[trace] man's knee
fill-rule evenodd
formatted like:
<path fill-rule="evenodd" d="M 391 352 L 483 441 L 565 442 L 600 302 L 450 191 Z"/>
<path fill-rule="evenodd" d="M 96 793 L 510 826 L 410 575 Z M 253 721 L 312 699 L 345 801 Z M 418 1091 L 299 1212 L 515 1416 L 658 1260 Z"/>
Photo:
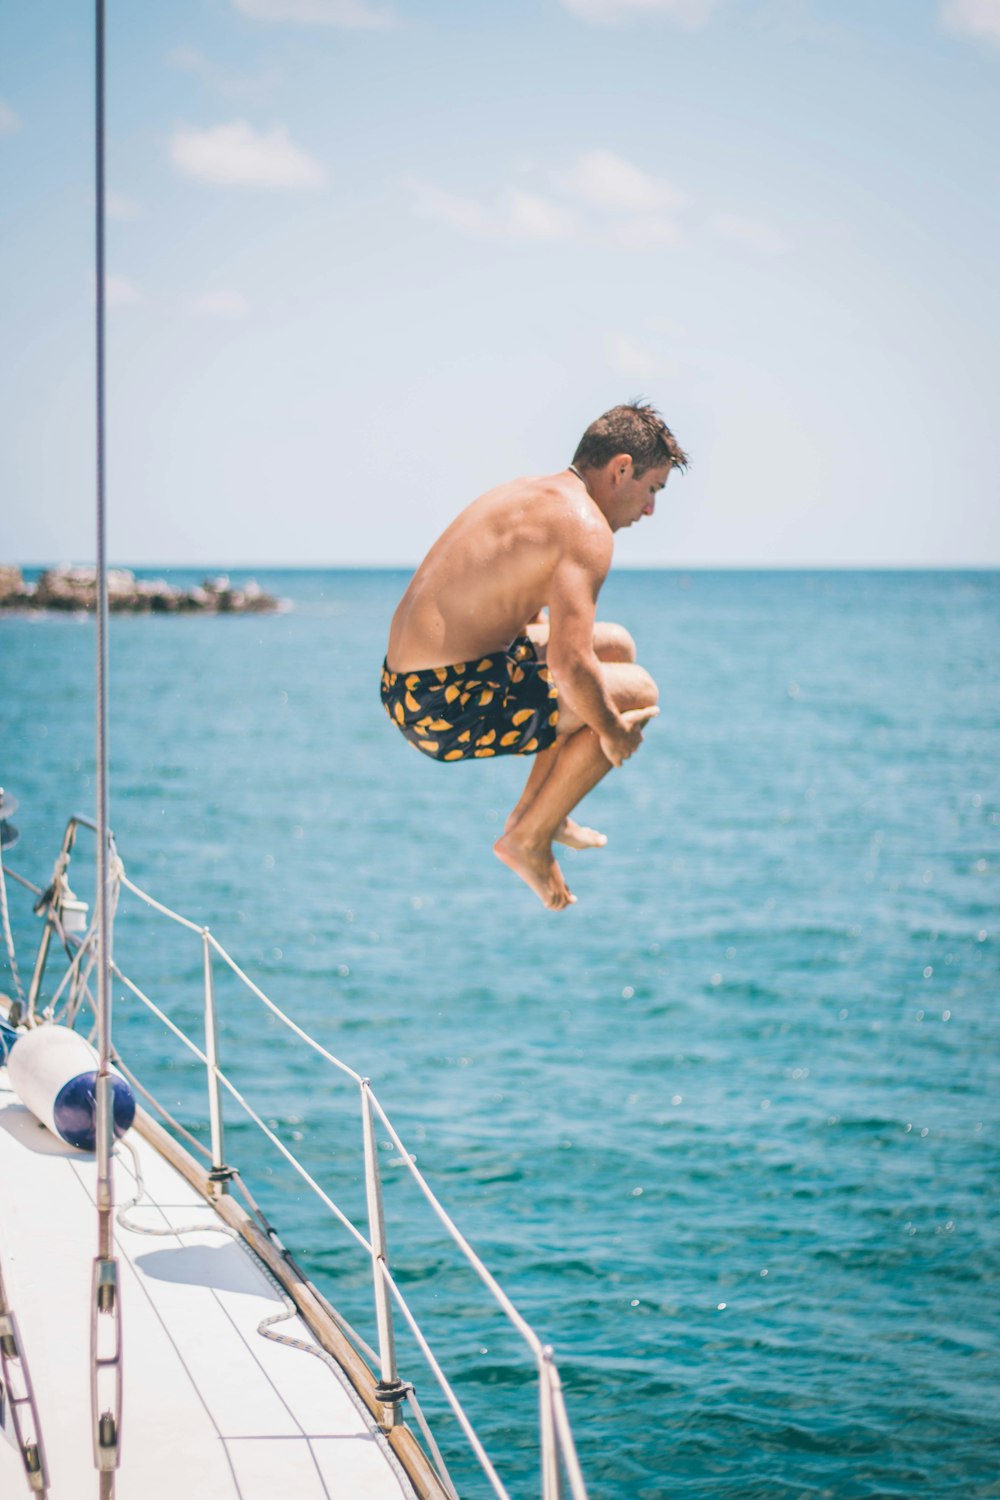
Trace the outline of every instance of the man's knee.
<path fill-rule="evenodd" d="M 618 623 L 597 621 L 594 628 L 594 648 L 600 660 L 612 662 L 631 663 L 636 662 L 636 644 L 630 633 Z"/>
<path fill-rule="evenodd" d="M 659 703 L 659 690 L 656 682 L 648 671 L 640 666 L 635 666 L 634 671 L 639 674 L 640 688 L 642 695 L 642 706 L 653 706 Z"/>
<path fill-rule="evenodd" d="M 659 691 L 655 681 L 646 669 L 634 663 L 605 664 L 605 680 L 619 711 L 654 706 L 659 702 Z"/>

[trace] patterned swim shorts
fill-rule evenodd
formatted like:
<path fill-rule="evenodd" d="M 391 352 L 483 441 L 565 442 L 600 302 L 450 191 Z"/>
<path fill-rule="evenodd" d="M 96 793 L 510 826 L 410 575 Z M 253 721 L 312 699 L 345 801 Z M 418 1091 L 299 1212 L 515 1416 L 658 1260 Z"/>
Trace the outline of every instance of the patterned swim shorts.
<path fill-rule="evenodd" d="M 477 661 L 395 674 L 383 662 L 381 698 L 389 716 L 412 745 L 435 760 L 450 761 L 506 755 L 530 755 L 546 749 L 555 741 L 558 716 L 558 692 L 547 667 L 539 662 L 533 643 L 522 635 L 503 652 L 488 654 Z"/>

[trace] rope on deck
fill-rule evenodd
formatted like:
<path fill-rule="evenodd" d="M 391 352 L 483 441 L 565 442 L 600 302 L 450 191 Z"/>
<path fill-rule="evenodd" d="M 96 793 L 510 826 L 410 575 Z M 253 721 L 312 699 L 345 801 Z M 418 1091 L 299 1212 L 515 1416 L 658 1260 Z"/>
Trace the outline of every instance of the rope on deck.
<path fill-rule="evenodd" d="M 176 1226 L 145 1225 L 130 1217 L 128 1211 L 140 1207 L 147 1195 L 138 1152 L 125 1137 L 116 1142 L 115 1154 L 126 1148 L 132 1159 L 136 1188 L 135 1195 L 120 1207 L 115 1218 L 121 1228 L 139 1235 L 169 1238 L 193 1234 L 218 1233 L 228 1238 L 253 1261 L 255 1268 L 266 1280 L 281 1304 L 281 1310 L 262 1318 L 255 1329 L 259 1335 L 284 1346 L 313 1356 L 325 1364 L 352 1400 L 352 1404 L 370 1427 L 372 1422 L 371 1415 L 344 1380 L 338 1362 L 316 1342 L 273 1331 L 277 1325 L 299 1317 L 299 1310 L 267 1265 L 247 1248 L 239 1232 L 213 1214 L 211 1222 L 193 1222 Z M 337 1315 L 337 1322 L 352 1341 L 374 1361 L 375 1353 L 346 1321 Z M 403 1469 L 387 1442 L 380 1441 L 380 1447 L 398 1480 L 405 1481 Z M 454 1499 L 458 1499 L 432 1436 L 429 1440 Z M 149 1206 L 162 1209 L 151 1201 Z"/>

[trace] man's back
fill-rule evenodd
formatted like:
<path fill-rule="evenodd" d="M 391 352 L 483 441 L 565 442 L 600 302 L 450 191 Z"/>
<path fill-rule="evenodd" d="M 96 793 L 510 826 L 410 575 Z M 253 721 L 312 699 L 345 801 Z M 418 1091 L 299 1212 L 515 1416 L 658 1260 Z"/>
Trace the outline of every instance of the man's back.
<path fill-rule="evenodd" d="M 558 476 L 516 480 L 485 493 L 465 509 L 435 543 L 411 581 L 392 621 L 387 657 L 390 670 L 403 672 L 463 661 L 505 648 L 547 602 L 554 569 L 575 538 L 597 527 L 610 537 L 606 522 L 582 486 L 570 476 Z"/>

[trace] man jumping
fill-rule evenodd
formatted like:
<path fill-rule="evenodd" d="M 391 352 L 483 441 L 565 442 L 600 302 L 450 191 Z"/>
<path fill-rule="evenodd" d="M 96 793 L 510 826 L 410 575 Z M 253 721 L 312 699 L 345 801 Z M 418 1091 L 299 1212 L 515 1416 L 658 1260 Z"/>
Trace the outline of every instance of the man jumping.
<path fill-rule="evenodd" d="M 655 499 L 673 468 L 685 469 L 688 458 L 658 413 L 649 404 L 615 406 L 588 427 L 567 470 L 544 478 L 519 479 L 486 493 L 463 510 L 437 541 L 415 573 L 394 615 L 382 675 L 382 700 L 391 719 L 414 747 L 443 762 L 507 755 L 535 755 L 528 781 L 493 850 L 554 911 L 576 902 L 553 855 L 553 841 L 576 848 L 601 847 L 605 836 L 575 823 L 569 814 L 606 773 L 631 756 L 641 742 L 643 724 L 659 712 L 657 685 L 635 659 L 635 645 L 624 628 L 595 621 L 596 600 L 612 561 L 614 532 L 654 513 Z"/>

